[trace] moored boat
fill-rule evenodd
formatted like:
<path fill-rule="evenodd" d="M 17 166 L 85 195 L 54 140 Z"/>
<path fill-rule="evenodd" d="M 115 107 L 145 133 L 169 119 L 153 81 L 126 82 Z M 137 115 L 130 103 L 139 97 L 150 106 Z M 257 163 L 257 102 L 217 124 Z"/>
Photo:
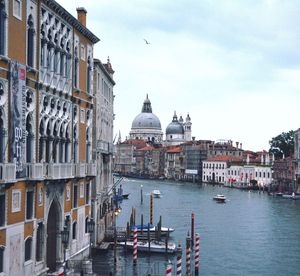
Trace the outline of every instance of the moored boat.
<path fill-rule="evenodd" d="M 148 232 L 148 228 L 150 233 L 155 233 L 156 230 L 157 232 L 157 227 L 151 224 L 144 224 L 142 225 L 136 225 L 132 227 L 132 229 L 133 231 L 135 226 L 136 227 L 138 232 L 140 232 L 142 231 L 146 233 Z M 174 232 L 175 229 L 166 227 L 161 227 L 161 234 L 163 235 L 168 233 L 169 231 L 169 233 Z"/>
<path fill-rule="evenodd" d="M 137 243 L 137 247 L 138 251 L 150 252 L 157 253 L 175 253 L 176 251 L 176 244 L 171 242 L 167 243 L 167 246 L 165 242 L 161 241 L 156 241 L 152 240 L 154 241 L 150 241 L 150 247 L 148 241 L 138 241 Z M 133 249 L 133 241 L 129 241 L 125 242 L 120 242 L 117 244 L 124 246 L 126 245 L 127 248 Z"/>
<path fill-rule="evenodd" d="M 152 193 L 153 197 L 158 198 L 162 197 L 161 196 L 161 194 L 160 190 L 156 189 L 152 191 Z"/>
<path fill-rule="evenodd" d="M 223 195 L 219 194 L 215 196 L 214 195 L 213 200 L 214 200 L 218 202 L 223 203 L 226 201 L 226 197 Z"/>

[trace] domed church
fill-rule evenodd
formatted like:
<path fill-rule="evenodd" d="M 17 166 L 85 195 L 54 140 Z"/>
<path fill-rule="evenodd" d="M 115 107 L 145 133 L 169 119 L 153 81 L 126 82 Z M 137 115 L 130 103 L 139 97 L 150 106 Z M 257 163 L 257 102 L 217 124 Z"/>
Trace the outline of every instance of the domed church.
<path fill-rule="evenodd" d="M 133 139 L 141 139 L 146 141 L 150 141 L 154 143 L 162 143 L 163 134 L 160 121 L 158 117 L 154 114 L 152 112 L 151 102 L 150 101 L 147 94 L 146 98 L 143 104 L 142 111 L 142 112 L 135 117 L 132 123 L 132 125 L 130 133 L 130 138 Z"/>
<path fill-rule="evenodd" d="M 188 114 L 184 123 L 182 116 L 180 116 L 179 121 L 175 111 L 174 114 L 172 122 L 167 126 L 166 131 L 166 139 L 165 144 L 168 145 L 177 145 L 191 140 L 191 125 L 192 125 L 190 116 Z"/>

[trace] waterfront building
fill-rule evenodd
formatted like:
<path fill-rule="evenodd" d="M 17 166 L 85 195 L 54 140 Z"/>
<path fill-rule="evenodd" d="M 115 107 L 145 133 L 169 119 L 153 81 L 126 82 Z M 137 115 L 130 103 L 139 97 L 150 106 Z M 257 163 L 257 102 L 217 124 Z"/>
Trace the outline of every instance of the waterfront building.
<path fill-rule="evenodd" d="M 281 192 L 288 191 L 290 192 L 297 191 L 295 174 L 295 168 L 294 159 L 293 157 L 289 157 L 285 158 L 284 156 L 284 158 L 277 160 L 274 161 L 273 167 L 273 171 L 274 185 L 277 189 L 277 190 Z"/>
<path fill-rule="evenodd" d="M 295 179 L 297 187 L 296 186 L 297 191 L 300 191 L 300 128 L 294 131 L 294 156 L 295 174 Z"/>
<path fill-rule="evenodd" d="M 113 178 L 112 174 L 113 166 L 113 132 L 114 110 L 114 97 L 113 88 L 115 84 L 113 77 L 114 71 L 108 57 L 107 63 L 102 63 L 99 59 L 94 59 L 94 102 L 93 125 L 93 159 L 96 160 L 97 172 L 98 172 L 92 183 L 92 216 L 97 222 L 95 230 L 94 242 L 98 244 L 104 239 L 104 235 L 106 228 L 112 224 L 112 218 L 110 204 L 113 185 Z"/>
<path fill-rule="evenodd" d="M 202 182 L 213 183 L 225 184 L 228 180 L 227 173 L 228 166 L 229 168 L 232 163 L 240 163 L 242 162 L 242 158 L 234 156 L 221 155 L 217 156 L 211 156 L 207 158 L 208 159 L 202 162 L 203 171 L 202 178 Z"/>
<path fill-rule="evenodd" d="M 57 272 L 64 262 L 64 256 L 68 260 L 80 259 L 88 253 L 90 238 L 87 228 L 90 216 L 91 194 L 91 181 L 96 174 L 95 165 L 92 159 L 93 91 L 93 47 L 99 40 L 86 26 L 86 9 L 77 8 L 78 20 L 56 2 L 48 0 L 9 1 L 3 0 L 0 5 L 0 163 L 0 274 L 9 275 L 44 275 Z M 61 232 L 65 226 L 69 234 L 69 238 L 63 247 Z"/>
<path fill-rule="evenodd" d="M 163 139 L 163 134 L 160 121 L 158 117 L 152 112 L 152 106 L 147 94 L 145 101 L 144 101 L 141 113 L 136 116 L 133 121 L 130 133 L 130 139 L 140 139 L 145 141 L 154 143 L 159 144 L 161 144 Z"/>
<path fill-rule="evenodd" d="M 130 139 L 123 142 L 116 144 L 116 149 L 114 161 L 114 172 L 119 173 L 123 175 L 128 175 L 135 174 L 136 172 L 136 161 L 135 150 L 146 146 L 146 142 L 144 140 L 138 139 Z"/>
<path fill-rule="evenodd" d="M 167 150 L 166 149 L 165 166 L 165 177 L 168 179 L 180 180 L 183 179 L 184 173 L 184 167 L 183 158 L 184 160 L 182 148 L 179 146 L 175 147 L 173 147 Z"/>

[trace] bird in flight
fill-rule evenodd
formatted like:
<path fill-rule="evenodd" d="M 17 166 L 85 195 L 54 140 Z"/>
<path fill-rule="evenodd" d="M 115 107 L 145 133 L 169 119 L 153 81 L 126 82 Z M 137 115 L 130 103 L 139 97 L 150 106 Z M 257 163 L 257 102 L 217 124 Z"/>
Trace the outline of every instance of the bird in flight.
<path fill-rule="evenodd" d="M 146 44 L 152 44 L 146 40 L 145 38 L 144 40 Z"/>

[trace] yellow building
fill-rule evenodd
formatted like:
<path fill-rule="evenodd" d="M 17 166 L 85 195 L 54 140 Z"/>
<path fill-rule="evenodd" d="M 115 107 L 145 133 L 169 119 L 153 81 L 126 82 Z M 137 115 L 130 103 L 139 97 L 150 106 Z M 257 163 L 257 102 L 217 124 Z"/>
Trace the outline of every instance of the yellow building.
<path fill-rule="evenodd" d="M 86 26 L 86 12 L 84 8 L 77 8 L 78 20 L 53 0 L 1 0 L 0 5 L 0 275 L 43 275 L 56 271 L 62 266 L 65 254 L 67 259 L 81 258 L 88 252 L 90 237 L 86 227 L 90 217 L 91 191 L 90 183 L 96 174 L 96 167 L 92 159 L 93 79 L 93 47 L 99 40 Z M 65 225 L 70 234 L 65 252 L 61 234 Z"/>

